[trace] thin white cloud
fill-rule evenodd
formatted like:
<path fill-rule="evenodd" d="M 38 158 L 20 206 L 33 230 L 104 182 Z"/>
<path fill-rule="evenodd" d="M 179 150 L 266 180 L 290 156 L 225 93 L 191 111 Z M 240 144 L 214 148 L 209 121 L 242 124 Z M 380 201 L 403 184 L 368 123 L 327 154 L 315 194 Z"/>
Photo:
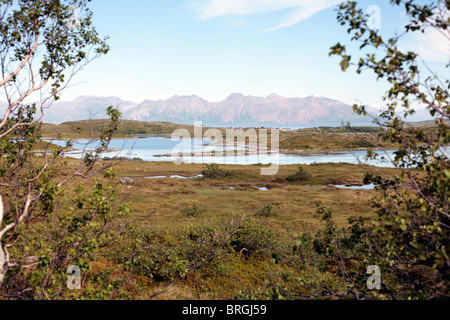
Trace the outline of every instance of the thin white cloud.
<path fill-rule="evenodd" d="M 291 26 L 307 19 L 313 15 L 321 11 L 329 8 L 343 1 L 341 0 L 200 0 L 192 3 L 195 10 L 199 15 L 200 19 L 205 20 L 216 17 L 227 15 L 249 15 L 259 13 L 263 13 L 292 8 L 294 12 L 286 16 L 283 22 L 268 30 L 274 30 L 286 27 Z"/>
<path fill-rule="evenodd" d="M 416 33 L 412 36 L 412 40 L 406 45 L 409 49 L 418 53 L 422 59 L 426 61 L 445 62 L 449 63 L 450 59 L 450 32 L 447 32 L 446 35 L 442 33 L 435 29 L 427 29 L 425 33 Z"/>
<path fill-rule="evenodd" d="M 400 39 L 399 45 L 402 50 L 409 50 L 419 54 L 420 58 L 426 61 L 441 62 L 450 63 L 450 29 L 443 30 L 443 29 L 438 30 L 432 27 L 427 27 L 423 33 L 419 31 L 408 33 L 405 37 Z M 443 8 L 435 10 L 436 17 L 430 17 L 429 20 L 435 20 L 438 18 L 444 21 L 450 19 L 450 10 Z M 405 23 L 410 22 L 406 18 Z"/>
<path fill-rule="evenodd" d="M 298 8 L 295 12 L 289 15 L 285 20 L 285 21 L 274 27 L 269 29 L 269 31 L 273 31 L 279 29 L 291 26 L 306 20 L 315 14 L 321 11 L 329 8 L 336 5 L 343 1 L 339 0 L 314 0 L 312 1 L 297 1 L 299 2 L 303 2 L 304 4 Z"/>

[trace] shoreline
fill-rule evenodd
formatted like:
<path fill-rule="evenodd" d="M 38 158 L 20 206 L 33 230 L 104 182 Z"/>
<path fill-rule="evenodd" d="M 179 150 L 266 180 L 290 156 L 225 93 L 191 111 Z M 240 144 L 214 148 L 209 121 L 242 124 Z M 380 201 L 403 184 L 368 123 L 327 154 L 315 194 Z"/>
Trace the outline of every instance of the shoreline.
<path fill-rule="evenodd" d="M 233 150 L 232 154 L 226 151 L 220 151 L 216 153 L 223 153 L 216 156 L 218 157 L 248 156 L 251 155 L 264 155 L 289 154 L 308 157 L 307 156 L 334 155 L 339 155 L 346 154 L 357 151 L 367 151 L 367 148 L 359 148 L 357 149 L 352 149 L 318 150 L 309 151 L 301 150 L 290 150 L 282 149 L 278 151 L 272 151 L 262 152 L 247 150 L 238 150 L 240 151 Z M 171 153 L 163 154 L 159 154 L 153 156 L 158 158 L 167 157 L 208 157 L 216 157 L 214 150 L 207 152 L 196 152 L 177 154 L 178 153 L 170 154 Z M 393 149 L 374 148 L 371 150 L 386 151 L 393 151 Z"/>

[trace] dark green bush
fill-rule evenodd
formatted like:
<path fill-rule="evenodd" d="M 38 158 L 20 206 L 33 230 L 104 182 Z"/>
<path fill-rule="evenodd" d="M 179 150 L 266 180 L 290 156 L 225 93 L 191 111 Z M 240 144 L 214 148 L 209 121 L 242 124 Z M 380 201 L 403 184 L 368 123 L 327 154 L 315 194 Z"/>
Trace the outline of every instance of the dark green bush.
<path fill-rule="evenodd" d="M 256 215 L 264 217 L 268 217 L 277 216 L 278 214 L 277 210 L 275 209 L 273 205 L 269 204 L 266 204 L 265 206 L 260 209 L 256 212 Z"/>
<path fill-rule="evenodd" d="M 244 221 L 238 226 L 236 231 L 231 238 L 230 244 L 233 249 L 246 255 L 251 255 L 256 253 L 262 255 L 271 256 L 279 251 L 279 243 L 273 231 L 270 230 L 267 226 L 260 222 L 249 219 Z"/>
<path fill-rule="evenodd" d="M 188 270 L 188 262 L 185 256 L 181 251 L 176 237 L 160 232 L 150 232 L 143 230 L 131 229 L 127 235 L 127 240 L 122 242 L 116 249 L 111 258 L 120 263 L 133 272 L 139 274 L 144 275 L 156 281 L 170 281 L 179 278 L 184 278 Z"/>
<path fill-rule="evenodd" d="M 128 134 L 145 134 L 148 132 L 144 129 L 126 129 L 122 131 L 125 133 Z"/>
<path fill-rule="evenodd" d="M 236 229 L 237 225 L 229 224 L 224 226 L 213 224 L 200 226 L 189 226 L 167 232 L 167 230 L 151 232 L 134 227 L 129 230 L 124 241 L 121 242 L 110 256 L 111 259 L 118 262 L 134 273 L 146 276 L 158 282 L 168 281 L 172 281 L 176 279 L 185 278 L 188 274 L 206 266 L 210 266 L 212 261 L 221 256 L 229 250 L 230 240 L 231 235 Z"/>
<path fill-rule="evenodd" d="M 218 165 L 213 163 L 214 164 L 206 164 L 206 169 L 202 170 L 202 174 L 205 179 L 220 179 L 230 177 L 232 176 L 232 172 L 221 169 Z"/>
<path fill-rule="evenodd" d="M 303 167 L 299 166 L 299 168 L 297 172 L 293 174 L 286 177 L 285 180 L 289 182 L 301 182 L 309 180 L 312 178 L 311 174 L 308 173 Z"/>
<path fill-rule="evenodd" d="M 181 212 L 183 216 L 190 217 L 196 217 L 201 214 L 205 212 L 205 209 L 200 207 L 197 203 L 195 203 L 191 206 L 187 206 L 181 209 Z"/>
<path fill-rule="evenodd" d="M 345 147 L 350 148 L 372 148 L 377 147 L 372 143 L 368 141 L 360 140 L 358 141 L 354 141 L 349 143 L 345 145 Z"/>

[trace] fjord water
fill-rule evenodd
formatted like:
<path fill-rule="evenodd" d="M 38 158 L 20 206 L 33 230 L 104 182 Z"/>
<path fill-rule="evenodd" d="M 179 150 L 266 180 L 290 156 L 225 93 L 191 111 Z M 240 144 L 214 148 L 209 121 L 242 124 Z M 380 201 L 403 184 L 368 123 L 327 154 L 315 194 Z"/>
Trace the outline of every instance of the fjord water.
<path fill-rule="evenodd" d="M 113 151 L 104 153 L 104 157 L 127 157 L 132 158 L 136 157 L 146 161 L 176 161 L 184 163 L 209 163 L 242 165 L 263 164 L 276 164 L 283 165 L 325 163 L 338 163 L 367 164 L 382 167 L 393 167 L 389 160 L 364 160 L 367 153 L 365 150 L 352 151 L 329 154 L 300 155 L 294 154 L 257 155 L 241 155 L 217 157 L 211 156 L 187 156 L 179 157 L 167 156 L 161 157 L 157 155 L 167 155 L 187 153 L 220 150 L 216 147 L 207 145 L 212 141 L 193 140 L 178 140 L 174 141 L 169 138 L 152 136 L 133 139 L 113 139 L 108 147 Z M 67 153 L 68 156 L 79 158 L 83 155 L 82 149 L 87 151 L 95 149 L 96 143 L 88 143 L 88 140 L 79 140 L 74 143 L 73 148 L 78 149 Z M 378 150 L 379 155 L 388 159 L 393 156 L 393 150 Z M 61 146 L 65 145 L 65 141 L 51 141 L 54 143 Z M 225 151 L 231 149 L 231 147 L 221 149 Z M 243 148 L 237 148 L 237 150 L 243 150 Z"/>

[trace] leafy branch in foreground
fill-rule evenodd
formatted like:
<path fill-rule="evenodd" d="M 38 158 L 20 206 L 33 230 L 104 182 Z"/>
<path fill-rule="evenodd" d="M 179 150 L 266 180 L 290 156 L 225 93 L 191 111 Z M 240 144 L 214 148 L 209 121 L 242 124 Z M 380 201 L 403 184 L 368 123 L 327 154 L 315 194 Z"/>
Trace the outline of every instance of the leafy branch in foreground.
<path fill-rule="evenodd" d="M 346 52 L 346 47 L 338 43 L 331 50 L 330 55 L 341 56 L 341 70 L 345 71 L 351 66 L 356 66 L 357 74 L 369 69 L 380 79 L 385 79 L 391 87 L 383 98 L 386 102 L 386 108 L 373 121 L 387 129 L 383 131 L 383 140 L 400 145 L 391 162 L 402 171 L 399 175 L 386 179 L 376 175 L 366 175 L 365 183 L 375 182 L 379 194 L 372 201 L 377 213 L 367 231 L 371 235 L 365 239 L 364 253 L 374 257 L 376 263 L 389 269 L 402 289 L 400 290 L 402 297 L 421 298 L 450 297 L 450 259 L 448 251 L 450 247 L 450 207 L 449 200 L 450 188 L 449 135 L 448 120 L 450 116 L 449 94 L 450 80 L 437 72 L 433 72 L 416 52 L 400 50 L 399 41 L 403 35 L 433 31 L 441 35 L 442 40 L 450 44 L 450 1 L 429 1 L 425 3 L 417 1 L 390 0 L 391 5 L 402 8 L 409 21 L 404 27 L 404 33 L 388 38 L 383 37 L 378 30 L 371 29 L 367 23 L 368 16 L 352 1 L 341 4 L 338 13 L 338 21 L 343 25 L 347 25 L 352 40 L 361 43 L 360 48 L 373 51 L 360 58 L 357 63 L 353 63 L 353 57 Z M 434 127 L 424 128 L 408 126 L 405 121 L 420 105 L 425 106 L 434 118 Z M 366 106 L 355 105 L 354 110 L 359 114 L 367 115 Z M 368 158 L 376 158 L 380 156 L 369 150 Z M 450 61 L 446 61 L 440 70 L 448 70 Z"/>
<path fill-rule="evenodd" d="M 99 276 L 89 272 L 90 263 L 97 254 L 108 248 L 123 226 L 119 217 L 128 213 L 128 207 L 117 203 L 116 190 L 111 163 L 102 165 L 98 161 L 101 155 L 107 148 L 113 134 L 117 130 L 120 113 L 111 106 L 107 111 L 110 120 L 96 139 L 91 140 L 98 144 L 94 152 L 86 153 L 77 167 L 69 165 L 63 154 L 73 145 L 71 140 L 63 147 L 53 147 L 49 141 L 41 156 L 35 154 L 35 145 L 45 143 L 40 136 L 41 121 L 47 108 L 59 97 L 77 71 L 96 58 L 108 52 L 109 48 L 104 39 L 100 38 L 92 24 L 92 13 L 88 7 L 89 0 L 54 0 L 46 1 L 0 0 L 0 65 L 2 77 L 0 83 L 7 105 L 6 110 L 0 119 L 0 295 L 10 299 L 52 299 L 64 297 L 100 297 L 112 289 L 98 281 Z M 66 270 L 69 264 L 78 265 L 83 273 L 83 291 L 71 291 L 66 288 Z M 97 175 L 95 182 L 88 179 Z"/>

